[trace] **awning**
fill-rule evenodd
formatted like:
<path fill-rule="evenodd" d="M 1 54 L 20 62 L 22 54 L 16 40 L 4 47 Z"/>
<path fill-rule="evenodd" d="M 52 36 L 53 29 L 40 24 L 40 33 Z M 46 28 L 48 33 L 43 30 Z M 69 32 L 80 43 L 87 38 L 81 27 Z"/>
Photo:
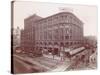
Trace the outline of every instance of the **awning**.
<path fill-rule="evenodd" d="M 69 52 L 70 54 L 71 55 L 72 55 L 84 50 L 85 48 L 86 47 L 81 47 L 79 48 L 78 48 Z"/>
<path fill-rule="evenodd" d="M 69 52 L 70 50 L 70 48 L 66 48 L 65 51 L 65 52 Z"/>

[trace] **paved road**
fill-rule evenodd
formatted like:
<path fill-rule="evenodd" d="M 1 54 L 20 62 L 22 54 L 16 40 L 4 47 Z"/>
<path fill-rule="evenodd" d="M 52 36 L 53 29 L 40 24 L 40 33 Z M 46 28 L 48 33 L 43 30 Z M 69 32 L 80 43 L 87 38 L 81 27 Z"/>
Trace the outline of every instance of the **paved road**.
<path fill-rule="evenodd" d="M 25 62 L 21 60 L 16 57 L 14 57 L 14 71 L 15 75 L 17 73 L 30 73 L 37 72 L 41 71 L 34 68 L 35 66 L 36 65 L 32 65 L 28 64 Z M 33 66 L 34 66 L 34 67 L 33 68 Z"/>
<path fill-rule="evenodd" d="M 59 61 L 55 59 L 54 61 L 53 59 L 46 57 L 39 57 L 35 58 L 25 57 L 26 56 L 22 57 L 17 55 L 14 55 L 14 69 L 15 73 L 29 73 L 33 72 L 31 73 L 38 72 L 45 72 L 50 71 L 48 72 L 53 71 L 61 71 L 67 68 L 69 64 L 68 63 L 68 59 L 65 63 L 65 61 Z"/>

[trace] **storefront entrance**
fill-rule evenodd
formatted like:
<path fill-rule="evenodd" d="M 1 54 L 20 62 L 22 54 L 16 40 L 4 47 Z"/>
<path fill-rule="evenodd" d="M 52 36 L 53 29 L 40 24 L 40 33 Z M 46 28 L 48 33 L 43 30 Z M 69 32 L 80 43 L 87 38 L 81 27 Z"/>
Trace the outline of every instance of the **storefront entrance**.
<path fill-rule="evenodd" d="M 59 49 L 58 48 L 54 48 L 54 52 L 53 50 L 54 55 L 58 55 Z"/>

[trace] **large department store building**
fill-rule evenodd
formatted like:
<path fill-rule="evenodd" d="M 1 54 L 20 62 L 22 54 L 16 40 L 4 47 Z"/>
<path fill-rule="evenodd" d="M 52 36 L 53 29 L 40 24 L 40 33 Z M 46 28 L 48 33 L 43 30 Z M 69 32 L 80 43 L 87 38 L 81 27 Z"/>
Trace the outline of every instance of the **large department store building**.
<path fill-rule="evenodd" d="M 61 12 L 47 17 L 45 18 L 43 18 L 35 14 L 31 16 L 30 16 L 24 20 L 24 28 L 21 32 L 21 46 L 26 53 L 34 53 L 32 54 L 37 53 L 42 54 L 43 50 L 48 50 L 46 51 L 53 53 L 51 54 L 59 55 L 61 51 L 66 50 L 64 49 L 68 48 L 73 45 L 77 45 L 82 44 L 83 38 L 83 22 L 76 16 L 72 13 L 70 12 Z"/>

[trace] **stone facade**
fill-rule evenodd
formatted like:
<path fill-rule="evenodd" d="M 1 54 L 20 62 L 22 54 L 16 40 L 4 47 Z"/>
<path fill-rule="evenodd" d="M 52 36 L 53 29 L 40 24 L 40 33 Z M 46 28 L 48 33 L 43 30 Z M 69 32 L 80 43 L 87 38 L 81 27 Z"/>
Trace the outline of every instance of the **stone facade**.
<path fill-rule="evenodd" d="M 81 44 L 83 40 L 83 25 L 82 21 L 77 18 L 73 13 L 67 12 L 62 12 L 55 14 L 51 16 L 44 18 L 42 18 L 36 15 L 33 15 L 29 17 L 24 20 L 24 30 L 22 32 L 22 36 L 21 34 L 22 39 L 21 40 L 21 44 L 25 51 L 28 52 L 35 53 L 33 52 L 41 53 L 45 49 L 52 53 L 52 54 L 59 55 L 61 50 L 63 50 L 71 45 L 76 44 Z"/>

